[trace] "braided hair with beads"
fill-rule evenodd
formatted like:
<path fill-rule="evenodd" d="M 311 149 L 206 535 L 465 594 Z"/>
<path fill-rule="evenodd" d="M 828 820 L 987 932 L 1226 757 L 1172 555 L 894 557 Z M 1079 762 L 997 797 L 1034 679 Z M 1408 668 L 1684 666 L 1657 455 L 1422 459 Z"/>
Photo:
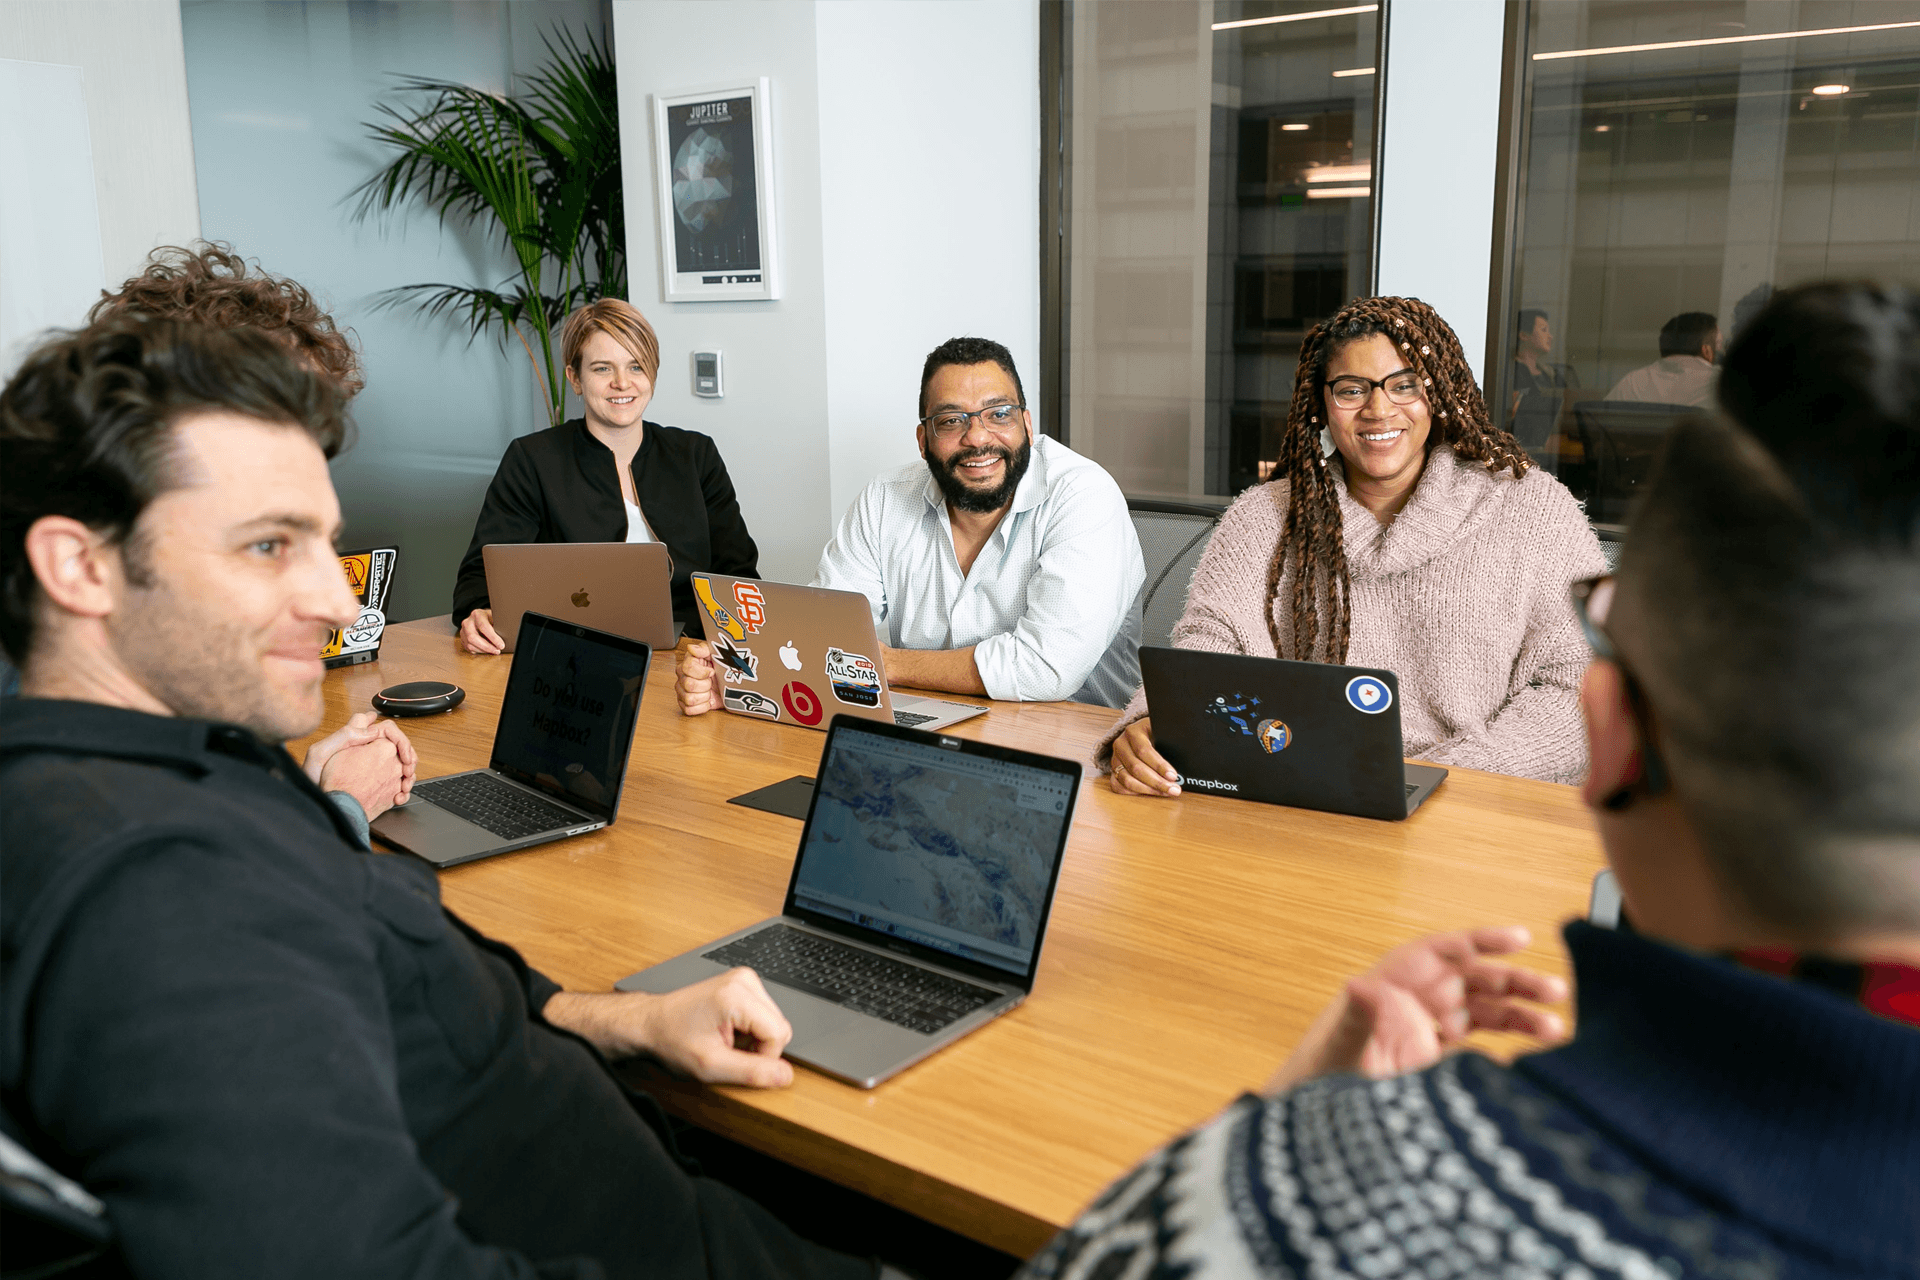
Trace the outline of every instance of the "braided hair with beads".
<path fill-rule="evenodd" d="M 1432 416 L 1427 450 L 1443 443 L 1462 459 L 1484 463 L 1492 473 L 1507 468 L 1518 479 L 1534 464 L 1509 432 L 1493 424 L 1455 332 L 1429 305 L 1412 298 L 1374 297 L 1354 301 L 1311 330 L 1304 341 L 1274 478 L 1288 481 L 1288 512 L 1267 579 L 1266 615 L 1276 654 L 1303 660 L 1347 661 L 1351 621 L 1350 582 L 1340 501 L 1340 479 L 1321 452 L 1321 431 L 1326 410 L 1325 373 L 1332 355 L 1347 343 L 1377 335 L 1387 336 L 1419 379 Z M 1276 606 L 1287 567 L 1292 567 L 1289 628 L 1283 630 Z"/>

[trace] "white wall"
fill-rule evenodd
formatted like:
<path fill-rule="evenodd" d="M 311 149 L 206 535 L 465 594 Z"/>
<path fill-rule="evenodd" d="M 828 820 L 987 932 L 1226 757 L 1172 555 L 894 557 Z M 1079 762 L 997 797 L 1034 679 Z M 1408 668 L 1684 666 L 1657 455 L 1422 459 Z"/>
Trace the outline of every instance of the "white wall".
<path fill-rule="evenodd" d="M 1467 358 L 1485 386 L 1485 354 L 1505 11 L 1501 0 L 1395 0 L 1388 9 L 1386 98 L 1380 200 L 1379 290 L 1383 294 L 1418 297 L 1434 307 L 1455 329 Z"/>
<path fill-rule="evenodd" d="M 137 273 L 151 247 L 194 239 L 199 230 L 180 13 L 174 0 L 6 0 L 0 7 L 0 58 L 79 68 L 98 222 L 97 256 L 69 264 L 38 263 L 40 281 L 27 280 L 9 273 L 0 288 L 36 286 L 51 277 L 67 281 L 61 296 L 33 306 L 38 323 L 70 326 L 80 322 L 102 283 L 115 284 Z M 14 171 L 4 181 L 31 187 L 36 175 Z M 47 125 L 74 130 L 50 118 L 58 108 L 46 102 Z"/>
<path fill-rule="evenodd" d="M 964 332 L 993 337 L 1011 347 L 1031 398 L 1038 394 L 1038 12 L 1036 0 L 818 0 L 613 0 L 630 257 L 630 298 L 654 321 L 662 346 L 661 376 L 649 417 L 713 435 L 733 475 L 767 578 L 806 582 L 838 517 L 872 476 L 915 459 L 912 430 L 921 362 L 937 342 Z M 662 299 L 649 96 L 761 75 L 772 78 L 784 282 L 779 301 L 666 304 Z M 689 353 L 711 347 L 725 351 L 727 395 L 715 402 L 690 394 Z"/>

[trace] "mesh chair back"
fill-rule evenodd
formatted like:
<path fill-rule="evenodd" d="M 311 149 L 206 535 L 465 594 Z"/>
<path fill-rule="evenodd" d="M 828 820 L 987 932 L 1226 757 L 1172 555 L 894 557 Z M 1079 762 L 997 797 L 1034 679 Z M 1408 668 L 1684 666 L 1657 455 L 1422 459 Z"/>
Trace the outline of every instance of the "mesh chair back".
<path fill-rule="evenodd" d="M 1142 612 L 1142 646 L 1166 646 L 1183 609 L 1193 573 L 1222 512 L 1213 506 L 1129 498 L 1129 510 L 1141 544 L 1146 574 L 1141 596 Z"/>

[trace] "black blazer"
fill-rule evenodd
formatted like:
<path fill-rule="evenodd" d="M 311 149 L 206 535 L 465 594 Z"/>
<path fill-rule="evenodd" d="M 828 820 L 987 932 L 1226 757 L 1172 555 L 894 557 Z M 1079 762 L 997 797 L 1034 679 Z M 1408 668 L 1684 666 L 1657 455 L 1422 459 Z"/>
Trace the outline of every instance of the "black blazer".
<path fill-rule="evenodd" d="M 485 497 L 468 551 L 461 562 L 453 594 L 453 622 L 456 627 L 476 608 L 490 607 L 482 551 L 489 543 L 620 542 L 626 539 L 627 520 L 612 452 L 587 430 L 583 419 L 515 439 L 507 449 Z M 672 595 L 675 618 L 690 622 L 699 616 L 688 575 L 701 570 L 757 578 L 757 548 L 745 525 L 728 472 L 710 436 L 645 421 L 643 441 L 630 467 L 639 504 L 656 538 L 665 544 L 673 560 Z"/>

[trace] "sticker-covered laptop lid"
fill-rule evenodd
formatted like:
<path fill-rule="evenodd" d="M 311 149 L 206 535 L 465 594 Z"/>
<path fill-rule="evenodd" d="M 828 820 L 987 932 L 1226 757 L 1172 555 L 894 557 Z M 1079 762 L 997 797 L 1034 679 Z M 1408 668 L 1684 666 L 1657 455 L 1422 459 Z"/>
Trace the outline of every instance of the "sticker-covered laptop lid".
<path fill-rule="evenodd" d="M 858 593 L 745 579 L 696 572 L 689 577 L 701 614 L 701 623 L 722 679 L 722 699 L 725 709 L 736 714 L 819 730 L 838 712 L 891 723 L 893 715 L 867 599 Z"/>

